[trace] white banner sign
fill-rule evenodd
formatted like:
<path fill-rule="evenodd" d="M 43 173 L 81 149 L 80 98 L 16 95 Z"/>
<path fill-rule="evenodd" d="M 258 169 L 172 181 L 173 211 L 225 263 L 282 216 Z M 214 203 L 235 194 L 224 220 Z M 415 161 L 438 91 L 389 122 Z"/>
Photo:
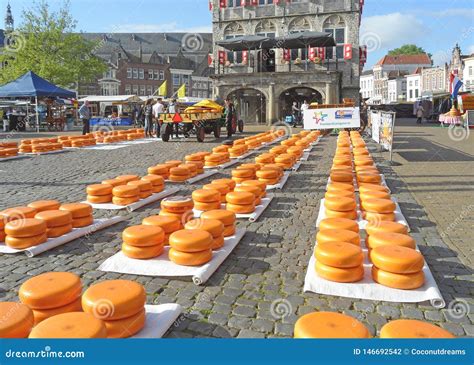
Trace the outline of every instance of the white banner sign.
<path fill-rule="evenodd" d="M 380 143 L 380 136 L 381 118 L 380 113 L 377 111 L 372 111 L 370 112 L 370 116 L 371 130 L 372 138 L 376 143 Z"/>
<path fill-rule="evenodd" d="M 309 109 L 304 111 L 304 128 L 309 130 L 320 129 L 335 129 L 356 128 L 360 128 L 361 123 L 360 120 L 360 113 L 358 107 L 353 108 L 351 107 L 343 107 L 339 108 L 317 109 Z"/>

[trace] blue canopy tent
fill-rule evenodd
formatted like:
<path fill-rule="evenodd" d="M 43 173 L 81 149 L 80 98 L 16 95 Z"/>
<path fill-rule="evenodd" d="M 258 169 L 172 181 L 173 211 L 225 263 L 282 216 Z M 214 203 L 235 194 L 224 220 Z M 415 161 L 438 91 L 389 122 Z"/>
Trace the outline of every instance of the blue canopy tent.
<path fill-rule="evenodd" d="M 75 98 L 76 94 L 68 90 L 59 87 L 40 77 L 30 70 L 27 73 L 15 80 L 0 87 L 0 98 L 34 97 L 35 99 L 37 132 L 39 129 L 39 119 L 37 110 L 38 108 L 38 98 Z"/>

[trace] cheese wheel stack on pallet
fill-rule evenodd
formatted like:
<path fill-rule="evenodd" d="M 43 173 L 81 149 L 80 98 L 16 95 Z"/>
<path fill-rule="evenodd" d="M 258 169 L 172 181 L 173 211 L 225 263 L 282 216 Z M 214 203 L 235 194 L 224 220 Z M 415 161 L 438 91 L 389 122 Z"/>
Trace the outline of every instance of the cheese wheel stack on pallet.
<path fill-rule="evenodd" d="M 35 218 L 42 220 L 46 223 L 47 227 L 46 233 L 48 238 L 54 238 L 59 237 L 68 233 L 72 231 L 73 227 L 73 217 L 71 212 L 66 210 L 59 210 L 49 210 L 40 212 L 35 215 Z"/>
<path fill-rule="evenodd" d="M 170 235 L 169 242 L 170 246 L 169 255 L 169 259 L 177 265 L 190 266 L 200 266 L 210 261 L 212 257 L 213 236 L 207 231 L 200 229 L 195 229 L 191 230 L 187 229 L 183 229 L 175 232 Z"/>
<path fill-rule="evenodd" d="M 153 215 L 155 216 L 150 216 L 143 219 L 142 225 L 154 226 L 159 227 L 163 230 L 165 234 L 164 241 L 164 245 L 169 245 L 169 236 L 174 232 L 182 228 L 182 223 L 180 219 L 176 217 L 171 216 L 167 216 Z"/>
<path fill-rule="evenodd" d="M 135 226 L 132 226 L 125 229 L 122 234 L 122 238 L 123 242 L 122 247 L 122 253 L 126 256 L 135 259 L 149 259 L 160 256 L 164 252 L 165 232 L 161 227 L 154 225 L 139 225 Z"/>
<path fill-rule="evenodd" d="M 172 197 L 166 198 L 161 201 L 161 209 L 159 214 L 160 216 L 171 217 L 177 218 L 180 222 L 180 228 L 184 227 L 185 223 L 190 220 L 194 217 L 193 209 L 194 207 L 194 203 L 191 197 L 179 196 L 174 196 Z"/>
<path fill-rule="evenodd" d="M 219 190 L 215 189 L 199 189 L 192 192 L 192 197 L 194 204 L 194 209 L 201 211 L 207 211 L 211 210 L 220 209 L 221 205 L 221 194 Z"/>
<path fill-rule="evenodd" d="M 234 191 L 226 194 L 226 209 L 237 214 L 249 214 L 254 212 L 256 208 L 256 204 L 257 196 L 249 191 L 239 192 Z"/>
<path fill-rule="evenodd" d="M 6 158 L 18 156 L 19 149 L 18 144 L 17 142 L 0 142 L 0 161 L 2 158 Z"/>
<path fill-rule="evenodd" d="M 212 236 L 213 240 L 211 248 L 213 250 L 218 250 L 224 246 L 224 232 L 225 226 L 221 221 L 216 219 L 211 219 L 200 218 L 194 219 L 186 223 L 184 228 L 188 230 L 203 230 L 207 232 Z"/>

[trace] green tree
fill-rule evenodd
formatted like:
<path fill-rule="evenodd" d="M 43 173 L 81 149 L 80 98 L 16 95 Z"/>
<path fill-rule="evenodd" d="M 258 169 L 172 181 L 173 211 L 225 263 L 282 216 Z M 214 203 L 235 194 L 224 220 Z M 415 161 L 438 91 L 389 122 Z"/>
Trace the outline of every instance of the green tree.
<path fill-rule="evenodd" d="M 75 33 L 76 23 L 69 11 L 69 0 L 57 11 L 52 11 L 45 0 L 41 1 L 23 11 L 23 22 L 17 30 L 6 36 L 11 45 L 5 47 L 3 52 L 0 56 L 0 63 L 7 63 L 0 74 L 0 83 L 5 83 L 13 80 L 30 70 L 51 82 L 63 87 L 74 88 L 81 82 L 90 82 L 107 69 L 106 63 L 93 54 L 99 43 L 86 40 L 79 33 Z"/>
<path fill-rule="evenodd" d="M 418 54 L 427 53 L 432 63 L 433 63 L 432 58 L 432 54 L 426 52 L 423 48 L 418 46 L 414 44 L 405 44 L 398 48 L 389 51 L 388 54 L 389 55 L 393 56 L 398 55 L 413 55 Z"/>

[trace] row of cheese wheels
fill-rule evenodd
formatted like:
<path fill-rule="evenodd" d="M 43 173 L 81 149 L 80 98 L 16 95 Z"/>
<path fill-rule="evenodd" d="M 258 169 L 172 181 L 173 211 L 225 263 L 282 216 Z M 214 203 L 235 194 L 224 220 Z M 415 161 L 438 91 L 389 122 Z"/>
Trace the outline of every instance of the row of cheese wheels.
<path fill-rule="evenodd" d="M 296 322 L 294 328 L 294 338 L 310 339 L 313 338 L 370 338 L 372 337 L 367 327 L 360 321 L 350 316 L 335 312 L 311 312 L 300 317 Z M 454 338 L 455 336 L 448 331 L 440 327 L 424 321 L 400 319 L 390 321 L 381 328 L 379 337 L 386 339 L 413 338 Z"/>
<path fill-rule="evenodd" d="M 54 200 L 46 200 L 33 202 L 24 207 L 20 206 L 6 209 L 0 212 L 0 242 L 5 242 L 6 245 L 14 249 L 24 249 L 42 244 L 50 238 L 56 238 L 64 235 L 70 232 L 75 228 L 85 227 L 93 224 L 92 208 L 89 204 L 81 203 L 76 203 L 62 204 L 58 201 Z"/>
<path fill-rule="evenodd" d="M 133 281 L 125 280 L 107 280 L 92 285 L 82 293 L 83 287 L 81 280 L 76 274 L 65 272 L 48 272 L 31 278 L 24 282 L 19 289 L 19 295 L 20 303 L 14 302 L 0 302 L 0 315 L 3 319 L 0 323 L 0 338 L 124 338 L 132 336 L 140 331 L 144 327 L 146 318 L 145 312 L 146 294 L 143 286 Z"/>
<path fill-rule="evenodd" d="M 3 141 L 5 142 L 0 142 L 0 159 L 5 158 L 17 156 L 19 151 L 17 142 L 7 141 Z"/>

